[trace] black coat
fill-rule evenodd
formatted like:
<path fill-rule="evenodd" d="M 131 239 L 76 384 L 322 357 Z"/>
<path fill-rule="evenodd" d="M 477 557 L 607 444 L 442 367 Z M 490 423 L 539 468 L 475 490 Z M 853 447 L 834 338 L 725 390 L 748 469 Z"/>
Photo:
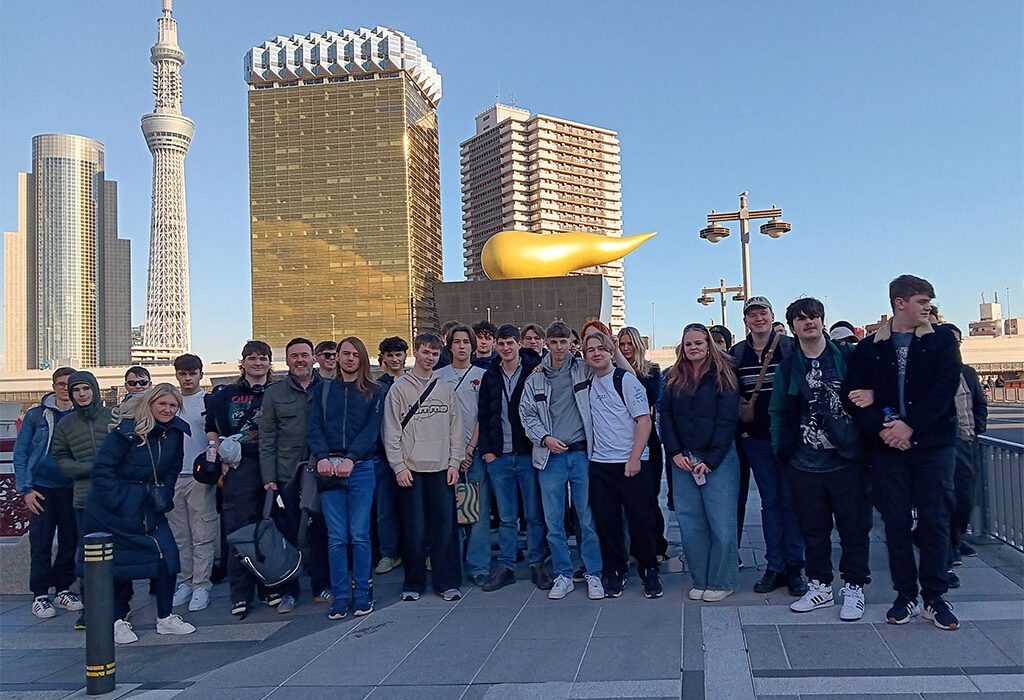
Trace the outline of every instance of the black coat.
<path fill-rule="evenodd" d="M 503 436 L 501 412 L 505 384 L 500 356 L 496 356 L 488 366 L 481 382 L 479 397 L 479 442 L 480 454 L 493 454 L 499 457 L 503 452 Z M 510 395 L 508 413 L 512 431 L 513 453 L 523 455 L 532 455 L 533 445 L 525 434 L 519 413 L 519 406 L 525 381 L 531 372 L 540 364 L 541 358 L 534 350 L 527 348 L 519 348 L 521 368 L 520 376 Z"/>
<path fill-rule="evenodd" d="M 183 436 L 191 433 L 188 424 L 178 416 L 166 424 L 156 423 L 143 445 L 134 431 L 135 421 L 127 418 L 112 429 L 102 443 L 94 459 L 91 476 L 92 488 L 86 501 L 83 519 L 83 533 L 110 532 L 114 539 L 114 578 L 120 580 L 158 577 L 160 559 L 166 562 L 168 573 L 175 574 L 180 571 L 179 552 L 165 515 L 156 513 L 151 507 L 148 495 L 149 485 L 154 483 L 154 464 L 157 477 L 172 500 L 177 477 L 181 470 L 183 455 Z"/>
<path fill-rule="evenodd" d="M 954 446 L 958 434 L 955 403 L 955 395 L 959 385 L 961 362 L 958 344 L 952 332 L 942 325 L 936 326 L 920 326 L 913 336 L 908 351 L 904 393 L 905 414 L 900 417 L 914 430 L 911 437 L 912 447 L 932 448 Z M 873 405 L 855 411 L 854 417 L 860 424 L 870 445 L 875 448 L 885 447 L 879 436 L 883 423 L 883 410 L 888 407 L 899 413 L 898 373 L 897 356 L 891 333 L 891 320 L 877 332 L 858 343 L 851 359 L 847 385 L 848 390 L 869 389 L 874 391 Z"/>
<path fill-rule="evenodd" d="M 739 396 L 737 390 L 727 390 L 720 393 L 713 373 L 708 370 L 700 380 L 694 392 L 685 391 L 679 386 L 665 387 L 661 397 L 660 408 L 662 439 L 668 459 L 689 450 L 695 451 L 704 461 L 708 468 L 713 470 L 720 465 L 734 444 L 738 419 Z"/>

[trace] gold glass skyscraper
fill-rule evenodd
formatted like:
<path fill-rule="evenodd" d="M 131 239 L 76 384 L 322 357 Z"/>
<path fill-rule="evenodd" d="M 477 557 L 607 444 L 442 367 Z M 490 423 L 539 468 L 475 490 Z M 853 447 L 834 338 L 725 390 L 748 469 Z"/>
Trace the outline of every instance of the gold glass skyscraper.
<path fill-rule="evenodd" d="M 372 356 L 381 338 L 397 335 L 410 340 L 415 334 L 438 327 L 432 286 L 442 278 L 439 164 L 436 108 L 440 98 L 440 77 L 413 41 L 398 31 L 380 28 L 278 38 L 250 50 L 246 57 L 249 121 L 253 336 L 281 349 L 292 337 L 305 336 L 314 341 L 355 335 L 364 340 Z"/>

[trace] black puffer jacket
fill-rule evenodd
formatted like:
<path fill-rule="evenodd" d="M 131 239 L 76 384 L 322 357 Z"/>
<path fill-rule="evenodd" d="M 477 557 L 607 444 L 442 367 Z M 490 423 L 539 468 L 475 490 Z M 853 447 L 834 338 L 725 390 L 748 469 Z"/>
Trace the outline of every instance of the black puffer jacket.
<path fill-rule="evenodd" d="M 668 459 L 689 450 L 695 451 L 712 471 L 720 465 L 734 443 L 738 418 L 739 395 L 736 389 L 720 392 L 711 370 L 705 373 L 692 393 L 676 385 L 664 387 L 660 405 L 662 439 Z"/>
<path fill-rule="evenodd" d="M 500 356 L 496 356 L 488 366 L 481 382 L 479 398 L 479 444 L 480 454 L 493 454 L 499 457 L 503 452 L 503 435 L 501 413 L 505 383 Z M 508 413 L 512 431 L 513 453 L 521 455 L 532 455 L 533 445 L 525 434 L 519 414 L 519 406 L 525 381 L 531 372 L 540 364 L 541 358 L 535 350 L 521 347 L 519 351 L 521 367 L 520 375 L 509 397 L 509 408 Z"/>

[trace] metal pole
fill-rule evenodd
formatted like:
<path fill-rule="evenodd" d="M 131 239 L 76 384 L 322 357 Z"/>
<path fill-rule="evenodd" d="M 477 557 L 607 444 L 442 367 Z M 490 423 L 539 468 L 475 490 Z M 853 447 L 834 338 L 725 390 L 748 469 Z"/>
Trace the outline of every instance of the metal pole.
<path fill-rule="evenodd" d="M 101 695 L 115 691 L 115 654 L 113 633 L 114 613 L 113 548 L 113 539 L 111 533 L 93 533 L 83 536 L 85 587 L 88 592 L 88 602 L 85 608 L 86 630 L 86 695 Z"/>
<path fill-rule="evenodd" d="M 653 301 L 651 302 L 652 320 L 651 343 L 651 350 L 655 349 L 657 347 L 656 342 L 656 334 L 655 311 L 655 302 Z"/>
<path fill-rule="evenodd" d="M 751 295 L 750 262 L 749 243 L 750 245 L 749 232 L 749 211 L 747 207 L 747 199 L 745 193 L 740 196 L 740 208 L 739 215 L 741 239 L 742 272 L 743 276 L 743 289 L 745 297 L 749 299 Z"/>
<path fill-rule="evenodd" d="M 726 288 L 724 278 L 721 281 L 720 295 L 722 318 L 722 326 L 727 328 L 726 311 L 727 304 L 726 293 Z"/>

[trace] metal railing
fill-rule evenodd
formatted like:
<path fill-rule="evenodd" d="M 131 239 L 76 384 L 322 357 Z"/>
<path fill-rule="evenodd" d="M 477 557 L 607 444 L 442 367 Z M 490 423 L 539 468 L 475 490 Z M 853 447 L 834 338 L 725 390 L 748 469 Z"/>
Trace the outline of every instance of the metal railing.
<path fill-rule="evenodd" d="M 989 389 L 989 399 L 990 403 L 1024 403 L 1024 388 L 1020 387 L 993 387 Z"/>
<path fill-rule="evenodd" d="M 1020 551 L 1024 552 L 1024 483 L 1024 445 L 983 435 L 978 438 L 980 473 L 978 477 L 978 509 L 971 527 L 974 532 L 991 536 L 1002 541 Z"/>

